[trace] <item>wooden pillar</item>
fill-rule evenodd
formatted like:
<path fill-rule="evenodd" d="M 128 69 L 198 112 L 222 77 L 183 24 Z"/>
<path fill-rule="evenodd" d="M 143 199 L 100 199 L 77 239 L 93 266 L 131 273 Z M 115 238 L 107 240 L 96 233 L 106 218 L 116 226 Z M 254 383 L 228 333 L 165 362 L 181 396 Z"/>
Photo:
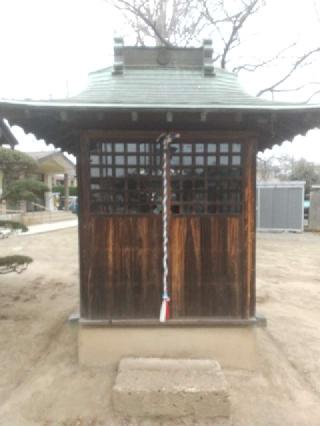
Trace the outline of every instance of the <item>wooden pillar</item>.
<path fill-rule="evenodd" d="M 0 214 L 6 214 L 7 212 L 6 204 L 6 200 L 1 200 L 0 203 Z"/>
<path fill-rule="evenodd" d="M 244 262 L 245 266 L 244 287 L 245 301 L 244 305 L 243 318 L 251 318 L 255 317 L 256 299 L 255 276 L 256 248 L 256 162 L 257 140 L 253 138 L 249 138 L 246 145 L 246 150 L 243 167 L 244 173 L 244 194 L 243 198 L 244 218 L 243 226 L 244 232 Z"/>
<path fill-rule="evenodd" d="M 68 173 L 65 173 L 64 176 L 64 210 L 67 211 L 68 211 L 69 207 L 69 177 Z"/>
<path fill-rule="evenodd" d="M 48 190 L 49 191 L 45 192 L 45 204 L 46 210 L 50 210 L 50 211 L 54 210 L 53 196 L 52 191 L 52 175 L 48 173 L 44 175 L 44 182 L 48 188 Z"/>
<path fill-rule="evenodd" d="M 0 170 L 0 199 L 1 199 L 3 192 L 3 180 L 4 174 L 2 170 Z"/>

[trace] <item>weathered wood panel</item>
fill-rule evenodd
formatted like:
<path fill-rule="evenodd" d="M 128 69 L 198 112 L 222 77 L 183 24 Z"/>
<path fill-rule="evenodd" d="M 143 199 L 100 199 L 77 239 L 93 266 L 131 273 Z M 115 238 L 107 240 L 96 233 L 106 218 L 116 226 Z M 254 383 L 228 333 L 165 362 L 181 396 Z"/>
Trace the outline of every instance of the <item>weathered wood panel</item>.
<path fill-rule="evenodd" d="M 251 318 L 255 313 L 255 139 L 242 140 L 244 149 L 243 162 L 244 175 L 243 184 L 242 213 L 238 214 L 171 216 L 169 254 L 171 307 L 174 318 L 210 317 Z M 78 160 L 78 172 L 80 192 L 80 205 L 79 224 L 80 230 L 81 318 L 91 320 L 158 318 L 161 299 L 162 283 L 162 224 L 160 215 L 122 216 L 95 215 L 89 213 L 89 186 L 88 141 L 86 133 L 80 145 L 81 151 Z M 221 135 L 214 134 L 211 139 L 219 139 Z M 186 139 L 193 138 L 197 135 L 186 135 Z"/>
<path fill-rule="evenodd" d="M 240 218 L 236 216 L 232 217 L 214 216 L 207 216 L 203 217 L 174 217 L 171 221 L 170 248 L 171 262 L 172 304 L 174 317 L 207 317 L 214 316 L 223 317 L 227 316 L 240 317 L 243 303 L 241 266 L 243 261 L 242 248 Z"/>
<path fill-rule="evenodd" d="M 243 290 L 246 295 L 243 305 L 242 318 L 249 318 L 255 316 L 256 298 L 256 241 L 256 154 L 257 140 L 250 138 L 245 145 L 246 149 L 245 152 L 243 170 L 244 170 L 243 189 L 243 220 L 242 224 L 243 234 L 243 243 L 245 254 L 243 264 L 243 276 L 244 278 L 243 283 L 244 285 Z"/>
<path fill-rule="evenodd" d="M 92 319 L 153 318 L 158 317 L 161 297 L 162 269 L 161 230 L 161 218 L 156 216 L 152 217 L 90 217 L 86 235 L 87 257 L 81 260 L 86 264 L 82 278 L 83 308 L 82 313 L 83 317 Z"/>

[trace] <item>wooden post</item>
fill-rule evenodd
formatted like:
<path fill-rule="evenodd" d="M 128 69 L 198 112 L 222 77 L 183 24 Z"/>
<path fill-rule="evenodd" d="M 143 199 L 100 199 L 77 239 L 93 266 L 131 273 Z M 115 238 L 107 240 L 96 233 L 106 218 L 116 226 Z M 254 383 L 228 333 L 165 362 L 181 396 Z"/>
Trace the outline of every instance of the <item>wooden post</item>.
<path fill-rule="evenodd" d="M 244 260 L 246 272 L 244 279 L 244 293 L 245 299 L 243 317 L 247 319 L 255 316 L 256 299 L 255 288 L 255 261 L 256 215 L 256 153 L 257 141 L 253 138 L 249 138 L 246 145 L 246 150 L 243 167 L 245 175 L 244 186 L 244 196 L 243 200 L 244 210 L 243 220 L 244 238 Z"/>
<path fill-rule="evenodd" d="M 69 177 L 68 173 L 65 173 L 64 176 L 64 210 L 67 211 L 68 211 L 69 207 Z"/>
<path fill-rule="evenodd" d="M 4 174 L 2 170 L 0 170 L 0 199 L 3 193 L 3 182 Z"/>
<path fill-rule="evenodd" d="M 48 173 L 44 175 L 44 182 L 47 186 L 49 191 L 45 192 L 45 206 L 46 210 L 50 210 L 50 211 L 54 210 L 53 202 L 52 187 L 52 175 L 49 173 Z"/>
<path fill-rule="evenodd" d="M 6 214 L 6 200 L 2 200 L 0 203 L 0 214 Z"/>

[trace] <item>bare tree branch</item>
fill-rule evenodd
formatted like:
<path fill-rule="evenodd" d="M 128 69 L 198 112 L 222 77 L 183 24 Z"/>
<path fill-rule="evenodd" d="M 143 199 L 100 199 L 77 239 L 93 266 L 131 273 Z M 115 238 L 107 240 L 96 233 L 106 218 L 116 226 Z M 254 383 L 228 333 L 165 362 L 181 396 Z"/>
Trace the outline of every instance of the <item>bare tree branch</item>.
<path fill-rule="evenodd" d="M 242 7 L 239 11 L 231 15 L 226 8 L 223 0 L 221 0 L 218 4 L 223 12 L 224 16 L 218 20 L 214 16 L 215 8 L 212 13 L 209 8 L 207 0 L 202 0 L 202 4 L 204 9 L 204 15 L 216 30 L 220 37 L 223 44 L 223 49 L 221 54 L 220 65 L 225 70 L 227 62 L 227 58 L 231 50 L 240 44 L 240 32 L 243 27 L 250 16 L 254 14 L 264 5 L 264 1 L 260 0 L 248 0 L 248 2 L 241 1 Z M 225 35 L 226 28 L 220 24 L 227 24 L 231 25 L 231 30 L 226 38 Z"/>
<path fill-rule="evenodd" d="M 313 2 L 313 4 L 314 10 L 316 14 L 317 18 L 317 19 L 320 23 L 320 13 L 318 7 L 318 2 L 315 0 Z"/>
<path fill-rule="evenodd" d="M 152 20 L 150 16 L 145 11 L 149 9 L 142 10 L 141 3 L 137 6 L 129 1 L 125 0 L 105 0 L 110 4 L 120 10 L 126 10 L 131 14 L 141 19 L 153 32 L 155 36 L 163 45 L 168 47 L 172 47 L 172 44 L 167 40 L 163 36 L 159 30 L 157 26 L 157 22 Z"/>
<path fill-rule="evenodd" d="M 227 42 L 224 49 L 221 60 L 221 68 L 226 68 L 227 56 L 232 46 L 239 36 L 239 32 L 243 26 L 246 21 L 253 12 L 255 8 L 259 1 L 260 0 L 253 0 L 251 4 L 245 8 L 244 12 L 233 22 L 233 27 L 231 33 Z"/>
<path fill-rule="evenodd" d="M 313 97 L 320 93 L 320 89 L 316 91 L 305 101 L 305 103 L 309 103 L 312 99 Z"/>
<path fill-rule="evenodd" d="M 277 54 L 270 58 L 264 60 L 256 64 L 244 64 L 233 68 L 233 72 L 238 73 L 241 71 L 255 72 L 258 69 L 274 62 L 280 58 L 283 54 L 297 45 L 296 41 L 285 48 L 280 50 Z"/>
<path fill-rule="evenodd" d="M 266 0 L 235 0 L 231 1 L 221 0 L 104 0 L 109 4 L 121 11 L 130 26 L 136 34 L 136 45 L 143 45 L 153 39 L 157 43 L 168 47 L 179 46 L 187 46 L 194 43 L 204 37 L 212 37 L 214 41 L 214 63 L 219 63 L 220 67 L 224 69 L 233 61 L 244 42 L 250 42 L 249 38 L 243 41 L 243 35 L 247 33 L 248 22 L 259 14 L 266 5 Z M 287 88 L 285 84 L 297 71 L 313 62 L 316 55 L 320 53 L 320 47 L 315 46 L 310 50 L 299 54 L 288 67 L 287 71 L 274 82 L 258 92 L 257 97 L 267 93 L 290 92 L 301 90 L 312 83 L 303 84 L 297 83 L 298 88 Z M 256 72 L 279 61 L 288 62 L 288 57 L 282 57 L 284 53 L 294 48 L 299 49 L 298 43 L 294 41 L 287 47 L 283 48 L 272 56 L 257 59 L 256 63 L 244 60 L 242 64 L 236 64 L 232 67 L 234 72 Z M 317 3 L 313 2 L 316 16 L 320 15 Z"/>
<path fill-rule="evenodd" d="M 257 96 L 260 96 L 265 93 L 274 91 L 274 90 L 290 78 L 293 73 L 308 59 L 315 54 L 320 52 L 320 47 L 318 47 L 308 52 L 303 55 L 295 62 L 287 73 L 283 76 L 275 83 L 264 89 L 260 90 L 257 94 Z"/>
<path fill-rule="evenodd" d="M 309 86 L 318 85 L 320 85 L 320 82 L 309 82 L 304 84 L 303 84 L 297 87 L 292 88 L 274 89 L 273 91 L 274 93 L 293 92 L 297 92 Z"/>

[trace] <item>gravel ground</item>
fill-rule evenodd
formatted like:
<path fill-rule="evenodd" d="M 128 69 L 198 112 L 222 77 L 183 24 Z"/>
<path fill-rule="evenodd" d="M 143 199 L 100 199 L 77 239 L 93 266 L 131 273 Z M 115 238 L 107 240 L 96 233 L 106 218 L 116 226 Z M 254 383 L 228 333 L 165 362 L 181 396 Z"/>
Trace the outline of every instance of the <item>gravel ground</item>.
<path fill-rule="evenodd" d="M 66 321 L 71 313 L 78 312 L 78 279 L 77 234 L 75 228 L 42 234 L 26 236 L 13 236 L 0 242 L 0 255 L 11 254 L 25 254 L 34 258 L 34 262 L 22 275 L 12 274 L 0 276 L 0 426 L 29 426 L 33 425 L 54 426 L 170 425 L 212 425 L 212 422 L 197 423 L 187 419 L 171 422 L 135 422 L 114 417 L 110 405 L 110 391 L 116 372 L 105 369 L 79 367 L 77 361 L 77 326 Z M 232 404 L 232 426 L 320 426 L 320 234 L 305 233 L 301 234 L 258 234 L 257 263 L 258 310 L 268 318 L 268 328 L 258 330 L 258 342 L 260 354 L 260 365 L 257 372 L 242 370 L 225 370 L 230 389 Z"/>

